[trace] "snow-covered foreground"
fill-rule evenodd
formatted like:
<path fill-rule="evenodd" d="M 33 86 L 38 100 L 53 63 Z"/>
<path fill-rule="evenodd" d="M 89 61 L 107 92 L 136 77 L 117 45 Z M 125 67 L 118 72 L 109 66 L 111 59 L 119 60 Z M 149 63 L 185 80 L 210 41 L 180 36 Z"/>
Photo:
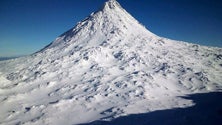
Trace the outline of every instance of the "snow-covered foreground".
<path fill-rule="evenodd" d="M 131 114 L 146 113 L 159 110 L 188 107 L 196 104 L 191 101 L 180 97 L 189 94 L 210 92 L 222 90 L 222 48 L 207 47 L 178 41 L 171 40 L 157 36 L 149 31 L 139 23 L 130 15 L 114 0 L 109 0 L 100 11 L 93 13 L 83 21 L 78 23 L 76 27 L 64 33 L 49 45 L 35 54 L 25 57 L 4 61 L 0 61 L 0 124 L 15 125 L 13 124 L 52 125 L 68 125 L 86 123 L 98 120 L 110 120 L 114 118 Z"/>
<path fill-rule="evenodd" d="M 183 108 L 175 108 L 171 109 L 159 110 L 151 112 L 138 114 L 133 114 L 125 116 L 119 117 L 110 121 L 100 121 L 100 120 L 82 124 L 80 125 L 221 125 L 222 123 L 222 92 L 212 92 L 208 93 L 201 93 L 188 95 L 182 98 L 188 99 L 192 99 L 195 104 L 194 106 Z"/>

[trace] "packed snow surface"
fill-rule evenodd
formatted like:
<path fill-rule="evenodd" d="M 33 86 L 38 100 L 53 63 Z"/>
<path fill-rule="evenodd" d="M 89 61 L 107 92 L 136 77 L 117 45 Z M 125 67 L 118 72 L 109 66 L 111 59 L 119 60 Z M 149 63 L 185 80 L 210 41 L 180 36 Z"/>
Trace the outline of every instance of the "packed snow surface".
<path fill-rule="evenodd" d="M 84 20 L 80 22 L 72 29 L 59 36 L 55 41 L 38 52 L 29 56 L 4 61 L 0 61 L 0 124 L 9 125 L 21 124 L 30 125 L 70 125 L 91 122 L 97 120 L 110 120 L 124 115 L 143 113 L 159 110 L 176 108 L 181 107 L 187 107 L 195 105 L 191 100 L 180 98 L 188 94 L 221 91 L 222 89 L 222 48 L 208 47 L 168 39 L 160 37 L 150 32 L 129 14 L 114 0 L 109 0 L 100 11 L 93 13 Z"/>

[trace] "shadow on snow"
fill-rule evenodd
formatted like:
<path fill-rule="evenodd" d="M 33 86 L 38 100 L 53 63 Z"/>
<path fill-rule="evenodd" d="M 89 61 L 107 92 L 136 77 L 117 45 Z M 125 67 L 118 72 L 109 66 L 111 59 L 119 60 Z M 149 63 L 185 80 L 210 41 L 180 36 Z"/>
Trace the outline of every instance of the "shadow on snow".
<path fill-rule="evenodd" d="M 149 113 L 139 114 L 135 114 L 121 117 L 114 119 L 110 121 L 95 121 L 90 123 L 82 124 L 80 125 L 222 125 L 222 92 L 211 92 L 213 93 L 196 94 L 190 95 L 186 97 L 181 97 L 183 98 L 191 100 L 195 103 L 195 105 L 191 107 L 183 108 L 170 109 L 151 112 Z"/>

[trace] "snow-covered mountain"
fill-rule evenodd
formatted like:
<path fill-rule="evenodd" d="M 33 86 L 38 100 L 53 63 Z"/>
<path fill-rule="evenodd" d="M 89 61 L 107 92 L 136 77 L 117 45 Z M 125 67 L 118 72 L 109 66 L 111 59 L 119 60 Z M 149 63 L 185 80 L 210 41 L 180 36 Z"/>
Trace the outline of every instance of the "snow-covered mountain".
<path fill-rule="evenodd" d="M 92 14 L 84 20 L 78 23 L 75 27 L 61 35 L 56 40 L 38 52 L 29 56 L 5 61 L 0 61 L 0 124 L 13 125 L 18 124 L 35 125 L 62 125 L 60 124 L 68 125 L 85 123 L 97 120 L 108 120 L 130 114 L 144 113 L 158 110 L 169 109 L 179 107 L 188 107 L 195 104 L 191 101 L 180 97 L 188 94 L 218 91 L 222 91 L 222 48 L 210 47 L 202 46 L 160 37 L 150 32 L 120 6 L 116 0 L 108 0 L 102 9 Z"/>

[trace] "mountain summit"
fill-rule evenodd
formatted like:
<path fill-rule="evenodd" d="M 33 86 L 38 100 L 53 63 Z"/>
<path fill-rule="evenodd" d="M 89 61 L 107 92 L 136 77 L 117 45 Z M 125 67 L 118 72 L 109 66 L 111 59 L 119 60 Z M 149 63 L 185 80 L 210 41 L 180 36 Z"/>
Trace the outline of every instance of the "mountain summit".
<path fill-rule="evenodd" d="M 116 40 L 117 39 L 122 39 L 127 36 L 125 35 L 132 36 L 130 35 L 139 36 L 147 36 L 149 33 L 149 37 L 156 36 L 150 32 L 143 27 L 142 25 L 120 6 L 120 4 L 115 0 L 110 0 L 104 4 L 103 8 L 95 13 L 93 13 L 88 17 L 82 21 L 78 23 L 75 27 L 68 31 L 63 34 L 59 37 L 53 42 L 45 48 L 44 49 L 44 50 L 55 47 L 55 48 L 66 47 L 79 44 L 76 42 L 81 42 L 81 44 L 90 44 L 94 46 L 98 46 L 98 44 L 101 44 L 106 41 L 108 43 L 114 36 Z M 117 43 L 118 40 L 113 41 Z M 70 47 L 71 51 L 73 47 Z M 135 30 L 139 30 L 138 32 Z M 95 39 L 90 39 L 93 38 Z M 78 40 L 81 39 L 83 40 Z M 64 51 L 59 51 L 62 52 Z"/>
<path fill-rule="evenodd" d="M 116 0 L 108 0 L 102 9 L 94 13 L 79 23 L 73 28 L 63 34 L 50 44 L 38 52 L 29 56 L 5 61 L 0 61 L 0 106 L 0 123 L 5 124 L 50 124 L 57 125 L 64 124 L 69 125 L 85 123 L 97 120 L 111 120 L 118 117 L 133 114 L 144 113 L 159 110 L 169 109 L 179 107 L 188 107 L 194 105 L 192 102 L 180 97 L 189 94 L 204 92 L 222 91 L 222 49 L 202 46 L 160 37 L 150 32 L 120 6 Z"/>
<path fill-rule="evenodd" d="M 103 8 L 104 9 L 113 9 L 117 7 L 122 9 L 122 8 L 119 3 L 115 0 L 110 0 L 106 2 Z"/>

